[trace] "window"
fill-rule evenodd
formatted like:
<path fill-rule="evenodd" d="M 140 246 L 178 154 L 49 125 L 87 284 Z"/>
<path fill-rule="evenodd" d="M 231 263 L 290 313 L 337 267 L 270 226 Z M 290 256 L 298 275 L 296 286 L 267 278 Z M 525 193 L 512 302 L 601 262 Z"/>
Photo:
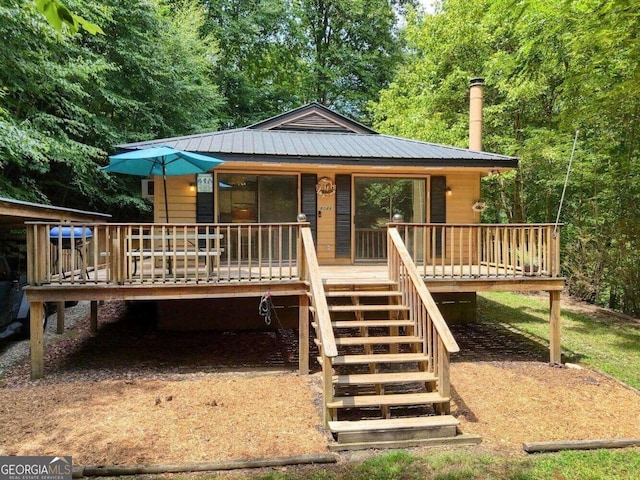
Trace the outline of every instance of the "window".
<path fill-rule="evenodd" d="M 256 175 L 234 174 L 218 174 L 219 221 L 223 223 L 248 223 L 295 222 L 298 211 L 298 177 L 293 175 Z"/>

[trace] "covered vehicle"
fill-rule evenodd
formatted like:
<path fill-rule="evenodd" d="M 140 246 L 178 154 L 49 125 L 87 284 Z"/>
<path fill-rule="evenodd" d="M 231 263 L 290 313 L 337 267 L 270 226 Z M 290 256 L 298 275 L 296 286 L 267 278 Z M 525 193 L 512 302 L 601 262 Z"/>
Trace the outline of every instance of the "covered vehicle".
<path fill-rule="evenodd" d="M 17 272 L 12 270 L 5 256 L 0 256 L 0 338 L 4 338 L 17 333 L 28 335 L 30 331 L 30 308 L 23 288 L 26 283 L 26 279 Z M 44 329 L 48 317 L 52 309 L 50 304 L 45 304 L 44 309 L 44 314 L 41 322 Z"/>

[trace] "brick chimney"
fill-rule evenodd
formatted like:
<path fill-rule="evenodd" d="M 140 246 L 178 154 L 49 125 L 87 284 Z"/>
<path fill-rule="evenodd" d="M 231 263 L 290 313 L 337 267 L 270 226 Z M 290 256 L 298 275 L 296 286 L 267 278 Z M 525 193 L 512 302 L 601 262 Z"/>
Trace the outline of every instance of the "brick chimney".
<path fill-rule="evenodd" d="M 470 102 L 469 143 L 469 150 L 480 151 L 482 150 L 482 121 L 483 99 L 484 78 L 474 78 L 470 80 Z"/>

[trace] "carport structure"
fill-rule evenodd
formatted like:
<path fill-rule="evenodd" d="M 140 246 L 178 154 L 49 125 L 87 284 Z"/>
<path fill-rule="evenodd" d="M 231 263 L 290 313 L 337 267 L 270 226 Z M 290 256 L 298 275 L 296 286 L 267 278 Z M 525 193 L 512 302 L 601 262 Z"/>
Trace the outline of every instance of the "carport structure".
<path fill-rule="evenodd" d="M 40 204 L 17 200 L 4 197 L 0 197 L 0 228 L 24 228 L 24 222 L 29 221 L 49 221 L 72 222 L 105 221 L 111 218 L 111 215 L 56 206 Z"/>
<path fill-rule="evenodd" d="M 74 222 L 87 222 L 106 221 L 111 218 L 111 215 L 56 206 L 40 204 L 12 199 L 4 197 L 0 197 L 0 231 L 25 229 L 25 222 L 32 221 L 49 221 L 58 222 L 62 224 Z M 57 318 L 57 333 L 63 333 L 64 327 L 64 302 L 58 302 L 57 309 L 58 313 Z M 22 233 L 14 239 L 18 242 L 26 242 L 26 233 Z"/>

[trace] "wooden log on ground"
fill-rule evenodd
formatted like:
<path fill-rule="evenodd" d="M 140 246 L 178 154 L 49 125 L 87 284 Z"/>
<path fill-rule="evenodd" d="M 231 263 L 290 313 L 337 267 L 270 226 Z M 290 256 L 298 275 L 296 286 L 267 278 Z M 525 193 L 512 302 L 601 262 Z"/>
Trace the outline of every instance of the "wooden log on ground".
<path fill-rule="evenodd" d="M 636 446 L 640 446 L 640 439 L 599 439 L 597 440 L 579 440 L 561 441 L 539 442 L 527 442 L 523 443 L 523 448 L 525 452 L 529 453 L 550 452 L 568 450 L 583 450 L 600 449 L 623 448 Z"/>
<path fill-rule="evenodd" d="M 337 463 L 337 455 L 326 453 L 312 454 L 288 457 L 261 458 L 212 462 L 198 462 L 179 464 L 140 465 L 124 466 L 115 465 L 111 466 L 94 466 L 74 467 L 73 477 L 78 478 L 84 476 L 108 476 L 154 474 L 197 472 L 255 468 L 307 464 L 316 464 Z"/>

